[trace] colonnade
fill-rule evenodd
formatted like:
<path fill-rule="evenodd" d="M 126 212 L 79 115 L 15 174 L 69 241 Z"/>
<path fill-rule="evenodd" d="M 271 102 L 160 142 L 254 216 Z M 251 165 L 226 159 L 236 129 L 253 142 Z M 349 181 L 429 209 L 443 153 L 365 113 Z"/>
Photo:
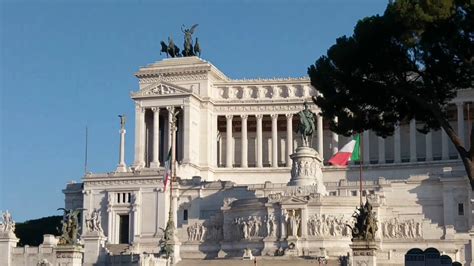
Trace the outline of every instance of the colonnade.
<path fill-rule="evenodd" d="M 249 168 L 249 156 L 248 120 L 251 116 L 255 117 L 256 121 L 255 151 L 256 157 L 252 165 L 258 168 L 264 167 L 263 158 L 264 151 L 263 148 L 263 120 L 264 114 L 244 114 L 238 115 L 228 114 L 224 116 L 226 120 L 225 145 L 225 167 L 230 168 L 235 166 L 235 156 L 240 156 L 240 168 Z M 271 118 L 271 130 L 269 150 L 271 150 L 270 166 L 274 168 L 279 167 L 279 158 L 278 154 L 279 146 L 279 141 L 278 120 L 281 116 L 286 118 L 285 150 L 285 166 L 291 166 L 291 162 L 290 155 L 294 152 L 293 118 L 293 113 L 282 114 L 275 113 L 267 115 Z M 240 117 L 241 124 L 240 145 L 240 154 L 236 154 L 234 143 L 233 121 L 235 117 Z M 323 157 L 323 121 L 321 116 L 317 116 L 316 132 L 317 136 L 318 152 Z M 223 147 L 218 148 L 221 152 Z"/>
<path fill-rule="evenodd" d="M 289 156 L 294 150 L 295 138 L 299 138 L 293 130 L 293 114 L 278 114 L 265 114 L 271 118 L 271 132 L 266 132 L 269 143 L 267 151 L 263 147 L 264 142 L 262 120 L 264 114 L 225 114 L 226 130 L 225 135 L 220 135 L 226 139 L 221 141 L 220 151 L 225 150 L 225 161 L 220 161 L 219 167 L 233 168 L 234 167 L 247 168 L 251 165 L 258 168 L 264 167 L 263 154 L 268 153 L 269 157 L 267 162 L 269 167 L 291 167 L 291 161 Z M 417 133 L 416 122 L 413 118 L 404 128 L 409 131 L 406 137 L 401 135 L 401 128 L 397 126 L 390 140 L 378 137 L 368 131 L 364 132 L 361 137 L 363 144 L 362 157 L 364 164 L 374 164 L 397 163 L 453 159 L 456 154 L 452 146 L 450 151 L 451 142 L 443 128 L 440 133 L 430 132 L 424 135 Z M 324 159 L 328 159 L 340 149 L 348 140 L 340 143 L 340 136 L 331 131 L 329 139 L 325 140 L 322 135 L 329 136 L 324 134 L 323 117 L 316 116 L 316 142 L 312 145 Z M 456 101 L 457 115 L 457 133 L 462 142 L 466 145 L 465 103 Z M 255 144 L 249 143 L 248 119 L 253 116 L 256 120 Z M 241 125 L 241 132 L 239 137 L 233 130 L 236 117 L 240 117 Z M 286 133 L 278 129 L 278 118 L 286 117 Z M 249 162 L 249 149 L 250 145 L 255 145 L 255 161 Z M 235 141 L 236 137 L 240 139 L 240 153 L 236 152 Z M 282 160 L 283 155 L 279 156 L 278 151 L 284 151 L 286 160 Z M 285 148 L 278 146 L 284 144 L 279 141 L 283 137 Z M 240 164 L 236 163 L 236 157 L 240 155 Z M 425 142 L 416 148 L 419 141 Z M 374 149 L 371 149 L 372 144 Z"/>
<path fill-rule="evenodd" d="M 183 109 L 183 106 L 174 106 L 154 107 L 144 108 L 137 105 L 136 108 L 135 119 L 135 154 L 134 167 L 139 168 L 147 167 L 147 161 L 150 168 L 158 168 L 162 164 L 160 161 L 160 151 L 162 154 L 164 162 L 166 160 L 167 152 L 171 147 L 171 137 L 172 133 L 168 122 L 172 120 L 172 115 L 175 109 L 179 108 Z M 145 114 L 148 109 L 152 112 L 152 123 L 147 123 Z M 165 112 L 165 117 L 163 123 L 160 122 L 160 112 Z M 164 132 L 160 139 L 160 130 Z M 160 124 L 162 124 L 162 128 L 160 128 Z M 161 139 L 163 143 L 159 143 Z M 147 159 L 151 156 L 151 160 Z"/>

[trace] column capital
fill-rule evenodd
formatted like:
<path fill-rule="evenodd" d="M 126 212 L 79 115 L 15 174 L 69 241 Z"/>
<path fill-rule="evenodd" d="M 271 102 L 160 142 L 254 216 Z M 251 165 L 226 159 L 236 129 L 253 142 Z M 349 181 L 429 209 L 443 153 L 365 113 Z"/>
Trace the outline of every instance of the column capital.
<path fill-rule="evenodd" d="M 455 102 L 456 106 L 458 107 L 462 107 L 464 104 L 464 102 Z"/>
<path fill-rule="evenodd" d="M 247 120 L 248 119 L 248 115 L 247 114 L 243 114 L 239 116 L 243 119 L 241 120 Z"/>
<path fill-rule="evenodd" d="M 233 119 L 233 115 L 229 114 L 225 115 L 225 116 L 227 120 L 232 120 Z"/>
<path fill-rule="evenodd" d="M 272 119 L 272 120 L 276 120 L 277 119 L 279 115 L 277 114 L 270 114 L 270 115 Z"/>
<path fill-rule="evenodd" d="M 165 108 L 169 111 L 167 112 L 172 112 L 174 110 L 174 106 L 168 106 Z"/>
<path fill-rule="evenodd" d="M 255 115 L 256 119 L 261 120 L 263 118 L 263 114 L 257 114 Z"/>
<path fill-rule="evenodd" d="M 145 110 L 146 109 L 141 106 L 142 105 L 136 104 L 135 106 L 135 110 L 138 112 L 144 112 Z"/>
<path fill-rule="evenodd" d="M 288 120 L 291 120 L 292 119 L 294 114 L 292 113 L 289 113 L 285 114 L 285 115 Z"/>
<path fill-rule="evenodd" d="M 160 107 L 153 107 L 150 109 L 154 112 L 159 112 L 160 111 Z"/>

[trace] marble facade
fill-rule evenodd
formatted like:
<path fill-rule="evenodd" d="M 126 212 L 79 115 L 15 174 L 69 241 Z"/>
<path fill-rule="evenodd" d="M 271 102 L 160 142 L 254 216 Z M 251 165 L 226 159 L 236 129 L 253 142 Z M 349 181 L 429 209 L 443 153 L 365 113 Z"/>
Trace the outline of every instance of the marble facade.
<path fill-rule="evenodd" d="M 173 216 L 179 241 L 179 255 L 183 258 L 240 258 L 249 252 L 254 256 L 313 256 L 336 260 L 351 253 L 351 234 L 347 225 L 353 222 L 352 216 L 360 198 L 359 167 L 335 168 L 324 163 L 350 139 L 331 132 L 321 116 L 316 116 L 316 130 L 309 148 L 301 147 L 301 137 L 294 131 L 298 122 L 296 115 L 318 90 L 311 87 L 308 78 L 262 79 L 235 80 L 228 77 L 212 64 L 197 57 L 165 59 L 141 68 L 135 73 L 140 88 L 130 94 L 135 106 L 135 125 L 128 125 L 129 132 L 134 127 L 134 158 L 124 158 L 123 144 L 127 138 L 125 128 L 121 128 L 117 137 L 121 144 L 118 166 L 109 173 L 88 173 L 77 183 L 69 183 L 64 190 L 66 208 L 84 208 L 95 211 L 83 219 L 83 228 L 96 228 L 100 233 L 94 238 L 89 230 L 82 231 L 83 238 L 98 248 L 84 253 L 84 261 L 111 263 L 119 246 L 125 254 L 150 254 L 159 252 L 158 243 L 168 220 L 170 205 L 175 211 Z M 399 126 L 392 137 L 382 139 L 369 132 L 364 132 L 364 164 L 363 198 L 371 202 L 378 217 L 377 249 L 373 250 L 377 264 L 403 264 L 406 252 L 413 248 L 425 249 L 433 247 L 465 265 L 473 265 L 474 237 L 470 185 L 455 150 L 443 131 L 435 131 L 424 135 L 416 132 L 416 120 Z M 173 198 L 163 187 L 164 165 L 171 144 L 170 113 L 179 109 L 177 137 L 177 180 L 173 185 Z M 468 135 L 467 106 L 474 98 L 474 90 L 459 92 L 450 109 L 453 127 L 457 128 L 463 142 Z M 319 108 L 311 103 L 310 109 L 318 114 Z"/>

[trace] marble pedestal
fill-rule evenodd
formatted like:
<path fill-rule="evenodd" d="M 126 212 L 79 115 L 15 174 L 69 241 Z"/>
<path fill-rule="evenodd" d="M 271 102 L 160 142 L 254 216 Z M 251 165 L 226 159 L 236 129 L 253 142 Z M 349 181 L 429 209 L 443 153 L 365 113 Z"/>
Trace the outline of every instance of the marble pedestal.
<path fill-rule="evenodd" d="M 378 247 L 375 241 L 354 240 L 350 246 L 352 250 L 353 255 L 352 258 L 352 265 L 358 265 L 375 266 L 377 265 L 376 260 L 376 251 Z"/>
<path fill-rule="evenodd" d="M 17 246 L 18 239 L 13 232 L 0 232 L 0 265 L 11 266 L 12 264 L 12 249 Z"/>
<path fill-rule="evenodd" d="M 105 246 L 105 242 L 107 238 L 102 234 L 98 232 L 89 232 L 82 236 L 84 244 L 84 266 L 90 266 L 100 264 L 105 262 L 105 257 L 106 253 L 104 248 Z"/>
<path fill-rule="evenodd" d="M 59 266 L 82 266 L 82 263 L 84 251 L 83 247 L 78 245 L 58 245 L 56 248 L 56 265 Z"/>
<path fill-rule="evenodd" d="M 327 194 L 323 181 L 322 177 L 323 177 L 321 168 L 322 164 L 322 160 L 318 153 L 312 148 L 308 147 L 298 147 L 295 153 L 291 154 L 290 157 L 293 160 L 291 172 L 291 178 L 287 185 L 292 186 L 318 186 L 318 190 L 317 192 L 323 195 Z"/>
<path fill-rule="evenodd" d="M 277 238 L 275 237 L 267 237 L 263 239 L 264 246 L 262 251 L 261 254 L 265 256 L 274 256 L 279 247 L 278 246 Z"/>

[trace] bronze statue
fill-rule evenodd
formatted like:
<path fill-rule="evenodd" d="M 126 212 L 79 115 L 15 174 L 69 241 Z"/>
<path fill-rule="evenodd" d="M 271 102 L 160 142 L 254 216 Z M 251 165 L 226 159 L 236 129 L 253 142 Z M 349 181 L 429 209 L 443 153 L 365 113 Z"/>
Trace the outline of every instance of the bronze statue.
<path fill-rule="evenodd" d="M 181 56 L 179 55 L 180 50 L 175 44 L 172 38 L 170 37 L 168 37 L 168 45 L 163 41 L 160 42 L 162 47 L 160 53 L 160 54 L 164 52 L 165 54 L 166 52 L 167 57 L 172 57 L 172 58 Z"/>
<path fill-rule="evenodd" d="M 186 26 L 182 24 L 181 30 L 184 34 L 184 47 L 180 55 L 180 50 L 174 43 L 173 39 L 170 37 L 168 37 L 168 45 L 163 41 L 160 42 L 161 46 L 160 54 L 165 53 L 168 57 L 172 57 L 172 58 L 176 57 L 185 56 L 196 56 L 194 55 L 201 56 L 201 49 L 197 38 L 194 46 L 193 47 L 192 35 L 198 25 L 197 23 L 188 29 L 184 27 Z"/>
<path fill-rule="evenodd" d="M 201 51 L 200 46 L 198 40 L 198 38 L 196 37 L 194 49 L 194 54 L 199 57 L 201 56 Z"/>
<path fill-rule="evenodd" d="M 372 210 L 372 206 L 367 199 L 366 204 L 360 206 L 357 210 L 352 217 L 356 219 L 355 226 L 345 225 L 351 228 L 352 234 L 352 240 L 360 240 L 371 241 L 375 240 L 376 232 L 378 229 L 376 215 Z"/>
<path fill-rule="evenodd" d="M 303 110 L 298 113 L 299 119 L 299 124 L 297 130 L 297 132 L 301 134 L 302 142 L 302 146 L 308 147 L 311 146 L 310 139 L 311 141 L 311 137 L 315 130 L 314 117 L 314 116 L 313 112 L 309 110 L 308 105 L 305 101 L 304 104 L 304 110 Z"/>
<path fill-rule="evenodd" d="M 191 28 L 188 29 L 184 28 L 183 30 L 184 25 L 182 25 L 181 29 L 185 36 L 184 37 L 184 48 L 182 54 L 184 56 L 194 56 L 193 46 L 192 41 L 192 35 L 198 24 L 196 24 L 191 27 Z"/>
<path fill-rule="evenodd" d="M 121 129 L 125 129 L 126 117 L 125 115 L 119 115 L 117 116 L 121 119 L 120 120 Z"/>
<path fill-rule="evenodd" d="M 69 209 L 59 208 L 57 210 L 64 210 L 63 219 L 61 222 L 62 225 L 61 234 L 58 245 L 74 245 L 78 243 L 79 229 L 80 229 L 78 215 L 82 211 L 86 209 L 77 209 L 73 210 Z"/>

